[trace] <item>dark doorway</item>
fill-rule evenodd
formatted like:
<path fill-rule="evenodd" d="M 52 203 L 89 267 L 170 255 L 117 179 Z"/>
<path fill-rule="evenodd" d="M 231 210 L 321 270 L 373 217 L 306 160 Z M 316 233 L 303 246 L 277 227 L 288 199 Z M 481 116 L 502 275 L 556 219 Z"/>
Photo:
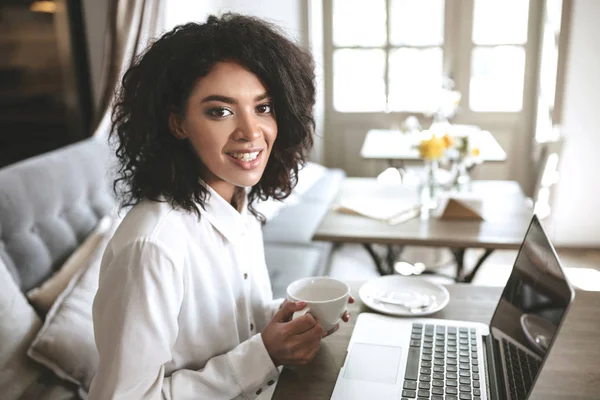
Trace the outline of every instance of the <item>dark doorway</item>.
<path fill-rule="evenodd" d="M 45 1 L 5 0 L 0 3 L 0 167 L 73 143 L 90 135 L 90 124 L 93 111 L 88 57 L 81 0 L 63 0 Z"/>

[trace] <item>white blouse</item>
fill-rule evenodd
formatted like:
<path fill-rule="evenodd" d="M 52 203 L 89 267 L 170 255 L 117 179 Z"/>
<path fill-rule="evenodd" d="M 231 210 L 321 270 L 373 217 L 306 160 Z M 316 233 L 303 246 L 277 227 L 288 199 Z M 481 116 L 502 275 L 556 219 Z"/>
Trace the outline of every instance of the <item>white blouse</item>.
<path fill-rule="evenodd" d="M 98 291 L 93 306 L 94 333 L 99 355 L 99 367 L 89 392 L 89 400 L 126 399 L 253 399 L 274 385 L 279 373 L 266 350 L 260 333 L 272 318 L 282 300 L 273 301 L 269 277 L 266 268 L 260 222 L 244 207 L 241 214 L 207 185 L 210 195 L 199 222 L 195 214 L 173 209 L 168 203 L 145 201 L 133 207 L 124 219 L 109 244 L 102 260 Z"/>

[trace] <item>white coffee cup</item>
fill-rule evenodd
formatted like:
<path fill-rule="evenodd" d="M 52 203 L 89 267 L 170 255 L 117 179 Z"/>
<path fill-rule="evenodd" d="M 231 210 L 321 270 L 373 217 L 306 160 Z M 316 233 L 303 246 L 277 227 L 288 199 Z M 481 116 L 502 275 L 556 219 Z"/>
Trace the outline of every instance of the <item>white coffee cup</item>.
<path fill-rule="evenodd" d="M 297 302 L 302 301 L 306 303 L 306 307 L 302 310 L 294 313 L 292 319 L 309 313 L 318 320 L 324 330 L 329 331 L 338 323 L 346 310 L 350 293 L 350 289 L 347 284 L 338 280 L 327 277 L 310 277 L 296 280 L 288 286 L 287 290 L 288 300 Z"/>

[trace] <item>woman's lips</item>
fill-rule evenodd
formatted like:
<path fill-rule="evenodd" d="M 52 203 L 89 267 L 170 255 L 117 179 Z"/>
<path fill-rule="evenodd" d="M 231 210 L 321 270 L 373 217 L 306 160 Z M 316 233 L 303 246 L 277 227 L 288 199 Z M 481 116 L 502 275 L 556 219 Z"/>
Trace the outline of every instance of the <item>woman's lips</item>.
<path fill-rule="evenodd" d="M 237 165 L 246 170 L 250 170 L 257 167 L 261 162 L 263 156 L 264 150 L 259 150 L 257 151 L 231 152 L 226 154 L 230 160 Z M 252 153 L 256 153 L 256 158 L 250 159 L 254 154 Z"/>

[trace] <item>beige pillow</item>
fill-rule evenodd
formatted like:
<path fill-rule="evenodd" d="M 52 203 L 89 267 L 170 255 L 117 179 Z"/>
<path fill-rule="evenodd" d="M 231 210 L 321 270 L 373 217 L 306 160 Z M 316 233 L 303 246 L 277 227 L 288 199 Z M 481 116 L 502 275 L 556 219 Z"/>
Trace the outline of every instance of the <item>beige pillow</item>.
<path fill-rule="evenodd" d="M 32 341 L 42 325 L 40 319 L 19 288 L 4 263 L 0 259 L 0 398 L 7 400 L 15 400 L 20 398 L 23 394 L 39 377 L 42 369 L 27 357 L 26 352 Z"/>
<path fill-rule="evenodd" d="M 58 377 L 74 383 L 78 385 L 81 393 L 87 393 L 98 364 L 98 355 L 94 338 L 92 315 L 92 305 L 97 290 L 101 260 L 106 247 L 120 221 L 116 220 L 109 228 L 96 248 L 88 257 L 86 265 L 83 265 L 56 300 L 47 315 L 43 326 L 27 352 L 29 357 L 52 370 Z"/>
<path fill-rule="evenodd" d="M 30 290 L 27 294 L 30 302 L 41 315 L 46 315 L 60 294 L 64 291 L 68 284 L 74 276 L 82 267 L 89 264 L 90 259 L 112 225 L 114 217 L 108 216 L 104 216 L 99 222 L 96 227 L 92 232 L 85 240 L 73 253 L 61 267 L 61 268 L 48 279 L 39 287 Z"/>

